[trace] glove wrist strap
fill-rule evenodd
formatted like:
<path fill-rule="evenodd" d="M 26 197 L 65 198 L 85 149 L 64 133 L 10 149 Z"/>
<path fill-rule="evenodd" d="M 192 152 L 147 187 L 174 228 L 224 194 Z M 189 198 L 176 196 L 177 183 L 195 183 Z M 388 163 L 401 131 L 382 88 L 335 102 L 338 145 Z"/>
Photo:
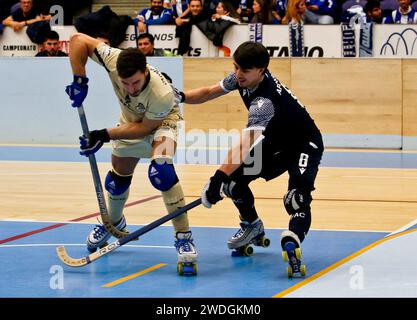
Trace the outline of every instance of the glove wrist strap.
<path fill-rule="evenodd" d="M 104 142 L 109 142 L 111 140 L 108 132 L 107 129 L 101 129 L 103 130 L 98 130 L 99 136 L 101 141 Z"/>
<path fill-rule="evenodd" d="M 78 75 L 74 75 L 73 81 L 78 84 L 84 85 L 88 83 L 89 79 L 87 77 Z"/>

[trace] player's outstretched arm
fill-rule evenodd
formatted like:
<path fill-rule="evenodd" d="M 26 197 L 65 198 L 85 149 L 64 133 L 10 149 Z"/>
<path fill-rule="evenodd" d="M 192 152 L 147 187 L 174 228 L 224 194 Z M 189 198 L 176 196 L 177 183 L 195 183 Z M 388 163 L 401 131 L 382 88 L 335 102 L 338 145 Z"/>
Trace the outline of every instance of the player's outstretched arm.
<path fill-rule="evenodd" d="M 223 88 L 218 84 L 216 84 L 212 86 L 203 87 L 189 90 L 183 93 L 184 94 L 182 103 L 183 102 L 190 104 L 199 104 L 214 99 L 223 95 L 227 94 L 229 92 L 225 92 Z"/>

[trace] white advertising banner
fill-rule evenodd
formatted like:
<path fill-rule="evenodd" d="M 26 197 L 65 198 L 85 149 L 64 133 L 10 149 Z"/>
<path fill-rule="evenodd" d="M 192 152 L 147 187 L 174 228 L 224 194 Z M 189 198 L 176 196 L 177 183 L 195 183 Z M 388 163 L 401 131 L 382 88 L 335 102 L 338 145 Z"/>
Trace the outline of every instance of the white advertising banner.
<path fill-rule="evenodd" d="M 315 57 L 334 58 L 338 58 L 342 57 L 342 48 L 341 29 L 340 25 L 304 25 L 304 44 L 306 52 L 306 57 Z"/>
<path fill-rule="evenodd" d="M 176 55 L 178 51 L 178 47 L 179 39 L 175 37 L 175 30 L 177 28 L 173 25 L 153 25 L 148 27 L 148 31 L 154 36 L 155 40 L 155 48 L 158 48 L 171 51 Z M 214 46 L 210 40 L 195 26 L 193 26 L 191 34 L 190 45 L 191 48 L 188 54 L 189 57 L 216 57 L 218 49 Z"/>
<path fill-rule="evenodd" d="M 304 49 L 307 57 L 341 57 L 341 38 L 339 25 L 330 26 L 314 25 L 306 25 L 304 28 Z M 262 42 L 268 50 L 272 57 L 289 57 L 289 32 L 288 26 L 280 25 L 264 25 L 262 33 L 263 37 Z M 232 54 L 241 43 L 249 40 L 251 34 L 250 25 L 240 25 L 229 28 L 226 32 L 224 38 L 224 45 L 228 47 Z"/>
<path fill-rule="evenodd" d="M 373 57 L 389 58 L 391 57 L 398 58 L 417 58 L 417 25 L 397 25 L 378 25 L 374 28 L 373 45 Z"/>
<path fill-rule="evenodd" d="M 10 27 L 5 27 L 3 33 L 0 37 L 0 56 L 10 57 L 15 56 L 32 57 L 36 55 L 39 50 L 38 45 L 32 42 L 29 38 L 26 33 L 26 27 L 21 30 L 16 32 Z"/>
<path fill-rule="evenodd" d="M 253 30 L 254 25 L 243 24 L 229 27 L 223 38 L 224 47 L 219 49 L 194 25 L 191 34 L 189 57 L 209 57 L 230 56 L 241 43 L 249 40 L 259 33 L 254 31 L 262 31 L 262 42 L 266 47 L 272 57 L 289 57 L 289 31 L 288 26 L 278 25 L 263 25 L 261 30 Z M 373 29 L 373 56 L 385 58 L 389 57 L 400 58 L 417 58 L 417 25 L 390 25 L 375 25 Z M 304 25 L 304 51 L 306 57 L 342 58 L 342 37 L 340 25 Z M 34 56 L 39 50 L 39 46 L 31 42 L 24 29 L 15 33 L 11 28 L 6 27 L 3 34 L 0 38 L 0 56 Z M 176 54 L 179 39 L 175 37 L 175 25 L 161 25 L 159 26 L 149 26 L 149 32 L 155 36 L 155 47 L 172 51 Z M 61 50 L 68 53 L 70 36 L 77 30 L 72 26 L 53 26 L 53 29 L 60 34 Z M 126 32 L 125 40 L 120 46 L 121 48 L 136 47 L 136 35 L 134 26 L 129 26 Z M 358 24 L 355 28 L 357 55 L 359 51 L 360 28 Z"/>

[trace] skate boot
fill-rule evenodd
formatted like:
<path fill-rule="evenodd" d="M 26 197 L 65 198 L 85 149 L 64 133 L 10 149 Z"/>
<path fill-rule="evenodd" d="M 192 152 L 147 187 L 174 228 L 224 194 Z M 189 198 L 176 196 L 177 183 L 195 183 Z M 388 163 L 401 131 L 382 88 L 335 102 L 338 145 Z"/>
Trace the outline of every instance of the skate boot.
<path fill-rule="evenodd" d="M 241 228 L 237 232 L 232 238 L 228 240 L 227 244 L 229 249 L 235 249 L 232 252 L 232 256 L 249 256 L 253 254 L 253 247 L 250 245 L 252 244 L 256 246 L 268 247 L 270 244 L 270 239 L 266 238 L 262 221 L 259 218 L 252 223 L 243 220 L 240 224 Z"/>
<path fill-rule="evenodd" d="M 107 239 L 108 240 L 111 236 L 111 235 L 106 229 L 104 225 L 96 225 L 87 238 L 86 245 L 87 243 L 87 250 L 91 253 L 96 252 L 97 248 L 101 248 L 107 245 L 108 245 Z M 125 216 L 123 216 L 119 223 L 115 226 L 118 230 L 119 230 L 127 232 L 126 225 L 126 221 L 124 217 Z"/>
<path fill-rule="evenodd" d="M 301 263 L 302 255 L 300 243 L 299 239 L 297 235 L 291 231 L 286 230 L 282 232 L 281 236 L 282 256 L 284 261 L 289 263 L 289 266 L 287 268 L 287 274 L 289 278 L 292 278 L 295 273 L 299 273 L 302 277 L 306 275 L 306 266 Z"/>
<path fill-rule="evenodd" d="M 194 245 L 191 231 L 186 232 L 177 232 L 175 238 L 176 238 L 175 243 L 175 247 L 177 251 L 178 255 L 177 271 L 179 275 L 197 275 L 197 265 L 196 260 L 198 255 L 196 249 Z"/>

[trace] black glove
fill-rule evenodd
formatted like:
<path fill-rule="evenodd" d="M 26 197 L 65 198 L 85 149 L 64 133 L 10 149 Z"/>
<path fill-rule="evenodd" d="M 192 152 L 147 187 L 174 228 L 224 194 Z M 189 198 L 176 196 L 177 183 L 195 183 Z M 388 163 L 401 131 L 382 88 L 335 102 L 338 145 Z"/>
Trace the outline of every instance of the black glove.
<path fill-rule="evenodd" d="M 205 207 L 210 208 L 214 204 L 223 199 L 221 192 L 224 184 L 228 184 L 231 181 L 228 175 L 222 171 L 217 170 L 208 183 L 204 188 L 202 194 L 202 203 Z"/>
<path fill-rule="evenodd" d="M 96 152 L 101 148 L 103 144 L 110 141 L 110 138 L 108 133 L 106 129 L 101 129 L 103 130 L 98 130 L 90 131 L 89 134 L 89 138 L 84 135 L 79 137 L 80 141 L 80 150 L 81 148 L 80 154 L 84 156 L 88 156 L 95 153 Z"/>

